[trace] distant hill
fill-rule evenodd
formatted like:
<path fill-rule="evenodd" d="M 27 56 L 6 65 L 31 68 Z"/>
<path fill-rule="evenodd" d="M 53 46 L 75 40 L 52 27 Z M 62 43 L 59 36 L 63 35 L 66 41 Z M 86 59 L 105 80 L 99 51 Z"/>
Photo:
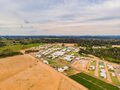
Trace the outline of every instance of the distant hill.
<path fill-rule="evenodd" d="M 79 39 L 120 39 L 120 35 L 115 35 L 117 36 L 113 35 L 109 35 L 103 36 L 105 35 L 101 36 L 103 35 L 99 36 L 100 35 L 96 36 L 98 35 L 94 36 L 87 35 L 83 36 L 72 36 L 58 35 L 49 35 L 51 36 L 47 35 L 43 35 L 39 36 L 0 36 L 0 37 L 11 38 L 20 38 L 18 39 L 23 38 L 66 38 L 70 39 L 68 38 L 72 39 L 76 39 L 74 38 Z"/>

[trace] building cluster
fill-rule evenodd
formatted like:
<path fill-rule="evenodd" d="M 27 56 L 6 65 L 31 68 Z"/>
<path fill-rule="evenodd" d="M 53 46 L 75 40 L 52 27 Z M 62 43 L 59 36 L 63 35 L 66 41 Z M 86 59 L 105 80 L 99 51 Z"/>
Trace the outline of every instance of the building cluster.
<path fill-rule="evenodd" d="M 42 50 L 38 50 L 40 51 L 36 53 L 36 57 L 40 58 L 40 57 L 48 55 L 57 50 L 58 50 L 62 49 L 58 47 L 51 47 L 53 48 L 49 48 Z"/>
<path fill-rule="evenodd" d="M 114 69 L 113 65 L 109 64 L 107 64 L 108 69 L 112 76 L 113 77 L 117 76 L 116 75 L 114 71 Z"/>
<path fill-rule="evenodd" d="M 73 55 L 75 54 L 70 54 L 72 55 L 65 55 L 64 60 L 69 61 L 69 62 L 72 61 L 75 56 Z"/>
<path fill-rule="evenodd" d="M 71 51 L 78 52 L 79 50 L 79 48 L 78 47 L 68 46 L 69 47 L 65 46 L 63 47 L 59 45 L 47 44 L 46 45 L 42 45 L 44 46 L 33 48 L 38 50 L 39 50 L 39 51 L 35 53 L 35 57 L 40 58 L 43 63 L 48 64 L 49 64 L 49 60 L 55 60 L 60 57 L 61 58 L 64 60 L 69 62 L 73 60 L 75 57 L 73 53 L 71 53 Z M 63 67 L 58 66 L 60 67 L 54 67 L 57 71 L 62 72 L 63 72 L 69 69 L 70 68 L 66 65 Z"/>
<path fill-rule="evenodd" d="M 74 47 L 66 47 L 53 53 L 48 57 L 52 57 L 50 58 L 54 59 L 58 57 L 62 56 L 75 49 Z"/>
<path fill-rule="evenodd" d="M 114 71 L 114 67 L 110 64 L 107 65 L 109 70 Z"/>

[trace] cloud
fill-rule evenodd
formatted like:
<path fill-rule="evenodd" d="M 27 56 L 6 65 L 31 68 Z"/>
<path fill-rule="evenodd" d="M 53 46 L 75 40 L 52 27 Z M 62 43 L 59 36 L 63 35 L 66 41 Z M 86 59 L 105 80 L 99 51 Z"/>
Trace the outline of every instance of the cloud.
<path fill-rule="evenodd" d="M 11 33 L 8 34 L 17 34 L 21 35 L 26 34 L 24 35 L 35 34 L 33 35 L 40 34 L 79 34 L 77 35 L 86 34 L 120 34 L 120 26 L 119 28 L 120 22 L 120 0 L 2 0 L 0 2 L 0 12 L 1 10 L 0 17 L 0 28 L 3 28 L 0 30 L 0 34 L 7 34 L 2 30 L 6 29 L 6 30 Z M 23 27 L 22 28 L 22 32 L 19 31 L 21 26 L 25 26 Z M 31 22 L 27 24 L 23 21 L 28 21 Z M 27 29 L 25 27 L 30 28 L 31 26 L 31 30 Z M 12 32 L 12 28 L 15 27 L 15 28 Z M 90 31 L 94 33 L 89 33 Z"/>

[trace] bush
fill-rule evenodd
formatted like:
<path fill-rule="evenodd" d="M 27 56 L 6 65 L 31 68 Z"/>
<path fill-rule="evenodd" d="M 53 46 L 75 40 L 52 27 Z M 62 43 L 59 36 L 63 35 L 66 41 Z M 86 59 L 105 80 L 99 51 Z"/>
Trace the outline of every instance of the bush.
<path fill-rule="evenodd" d="M 18 55 L 22 55 L 22 53 L 21 52 L 17 52 L 10 49 L 6 49 L 0 52 L 0 58 L 11 56 Z"/>

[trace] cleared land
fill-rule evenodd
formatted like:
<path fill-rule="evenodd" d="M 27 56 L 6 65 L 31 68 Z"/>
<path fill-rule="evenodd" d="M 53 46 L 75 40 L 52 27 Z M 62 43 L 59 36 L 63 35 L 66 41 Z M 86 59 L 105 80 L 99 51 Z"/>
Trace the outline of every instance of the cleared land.
<path fill-rule="evenodd" d="M 80 73 L 75 75 L 70 76 L 70 78 L 71 78 L 79 83 L 83 85 L 91 90 L 119 90 L 119 88 L 108 83 L 107 83 L 95 78 L 84 73 Z"/>
<path fill-rule="evenodd" d="M 33 57 L 29 55 L 19 55 L 21 56 L 17 56 L 1 59 L 0 60 L 0 90 L 88 90 L 85 87 L 79 84 L 72 80 L 60 73 L 59 73 L 55 70 L 47 65 L 44 64 Z"/>

